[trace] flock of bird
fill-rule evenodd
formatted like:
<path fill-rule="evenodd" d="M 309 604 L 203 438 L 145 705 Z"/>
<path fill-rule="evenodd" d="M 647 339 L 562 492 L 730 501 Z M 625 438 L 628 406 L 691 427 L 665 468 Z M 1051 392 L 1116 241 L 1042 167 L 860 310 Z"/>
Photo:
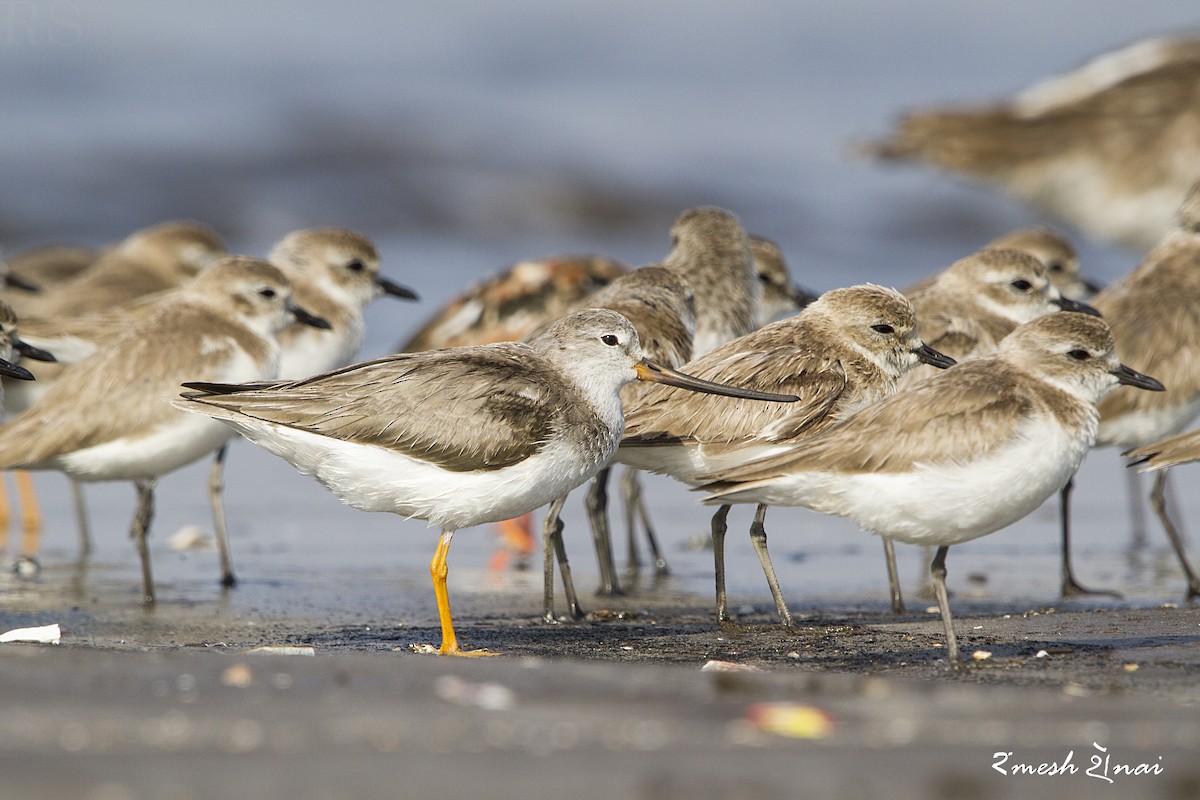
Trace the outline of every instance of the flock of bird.
<path fill-rule="evenodd" d="M 636 472 L 670 474 L 717 508 L 712 520 L 718 622 L 730 624 L 724 581 L 724 538 L 732 505 L 755 504 L 750 534 L 783 626 L 794 624 L 767 550 L 766 508 L 797 505 L 852 519 L 885 543 L 894 608 L 903 610 L 892 541 L 936 548 L 929 565 L 952 666 L 961 664 L 945 583 L 947 549 L 1008 526 L 1062 491 L 1063 595 L 1085 593 L 1071 571 L 1067 504 L 1072 477 L 1090 448 L 1116 444 L 1144 470 L 1159 470 L 1151 500 L 1185 570 L 1190 600 L 1200 589 L 1166 502 L 1166 468 L 1200 458 L 1200 432 L 1182 433 L 1200 411 L 1200 185 L 1180 190 L 1177 179 L 1142 182 L 1152 147 L 1187 149 L 1163 131 L 1168 111 L 1191 110 L 1191 151 L 1175 154 L 1179 166 L 1200 149 L 1200 44 L 1183 40 L 1141 44 L 1041 86 L 1000 107 L 911 114 L 874 152 L 884 157 L 925 160 L 1035 196 L 1083 228 L 1142 243 L 1157 225 L 1154 245 L 1129 275 L 1103 290 L 1083 277 L 1071 243 L 1045 227 L 996 239 L 903 292 L 864 283 L 815 296 L 793 286 L 778 246 L 746 233 L 736 215 L 715 207 L 688 208 L 671 226 L 671 248 L 661 262 L 635 270 L 600 256 L 525 261 L 453 301 L 395 355 L 351 364 L 363 338 L 363 308 L 381 294 L 416 300 L 416 293 L 381 276 L 377 251 L 365 236 L 342 228 L 289 233 L 262 259 L 227 254 L 218 234 L 198 223 L 170 222 L 143 229 L 100 251 L 68 247 L 41 248 L 8 257 L 0 319 L 0 366 L 9 421 L 0 426 L 0 470 L 58 470 L 76 481 L 131 481 L 139 498 L 131 530 L 140 559 L 144 602 L 156 600 L 147 539 L 158 477 L 212 455 L 210 491 L 224 586 L 235 584 L 220 498 L 227 442 L 237 433 L 313 477 L 352 507 L 425 520 L 442 532 L 430 567 L 442 628 L 441 655 L 487 655 L 459 646 L 446 587 L 448 548 L 457 529 L 507 520 L 549 505 L 543 530 L 545 619 L 554 622 L 554 570 L 559 566 L 571 617 L 582 616 L 562 541 L 561 509 L 570 491 L 591 481 L 586 506 L 606 590 L 618 589 L 606 507 L 611 465 L 622 464 L 631 557 L 635 559 L 634 523 L 640 521 L 663 568 Z M 1149 107 L 1157 113 L 1132 189 L 1122 154 Z M 1174 224 L 1132 210 L 1139 192 L 1174 194 Z M 1099 128 L 1080 122 L 1100 109 L 1114 144 L 1089 161 L 1073 157 Z M 1133 97 L 1142 115 L 1125 132 L 1113 121 Z M 1096 207 L 1123 191 L 1110 225 L 1095 222 Z M 83 546 L 89 541 L 82 492 L 75 492 Z M 31 525 L 32 495 L 23 489 L 22 506 Z"/>

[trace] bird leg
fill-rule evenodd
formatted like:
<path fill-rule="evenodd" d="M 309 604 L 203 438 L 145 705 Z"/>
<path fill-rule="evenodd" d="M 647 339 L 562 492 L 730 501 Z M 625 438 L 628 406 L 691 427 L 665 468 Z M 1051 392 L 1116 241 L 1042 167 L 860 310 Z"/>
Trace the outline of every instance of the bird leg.
<path fill-rule="evenodd" d="M 221 573 L 220 585 L 225 588 L 232 588 L 238 583 L 232 568 L 231 557 L 223 503 L 223 466 L 228 444 L 224 444 L 216 453 L 209 475 L 208 486 L 212 511 L 214 528 L 218 545 Z"/>
<path fill-rule="evenodd" d="M 36 557 L 39 548 L 38 544 L 39 534 L 43 525 L 43 518 L 39 509 L 36 492 L 30 472 L 23 470 L 15 470 L 14 479 L 20 499 L 22 514 L 22 529 L 23 533 L 22 554 L 28 557 Z"/>
<path fill-rule="evenodd" d="M 93 547 L 90 531 L 90 527 L 84 491 L 82 482 L 70 478 L 73 500 L 80 542 L 80 549 L 79 554 L 82 559 L 86 559 L 91 555 Z"/>
<path fill-rule="evenodd" d="M 750 539 L 759 559 L 775 603 L 781 624 L 786 628 L 793 628 L 793 620 L 782 594 L 767 548 L 767 535 L 765 529 L 765 516 L 768 506 L 764 504 L 758 504 L 753 522 L 750 528 Z"/>
<path fill-rule="evenodd" d="M 497 655 L 485 650 L 464 650 L 460 648 L 453 626 L 448 598 L 447 581 L 448 572 L 447 557 L 454 530 L 445 528 L 441 534 L 438 545 L 430 565 L 430 570 L 433 581 L 442 632 L 442 641 L 437 653 L 441 655 L 473 657 Z"/>
<path fill-rule="evenodd" d="M 138 503 L 132 523 L 131 534 L 141 562 L 143 585 L 143 604 L 152 607 L 156 601 L 147 537 L 154 511 L 154 499 L 153 495 L 156 481 L 153 479 L 135 481 L 135 486 L 137 491 Z"/>
<path fill-rule="evenodd" d="M 1085 595 L 1109 596 L 1120 600 L 1122 596 L 1119 592 L 1112 590 L 1095 590 L 1084 587 L 1074 577 L 1071 560 L 1070 547 L 1070 496 L 1073 490 L 1074 478 L 1072 476 L 1060 492 L 1061 543 L 1060 596 L 1064 599 Z"/>
<path fill-rule="evenodd" d="M 616 595 L 622 593 L 617 577 L 607 516 L 607 484 L 611 468 L 605 467 L 593 478 L 586 499 L 586 507 L 600 570 L 601 584 L 596 593 L 600 595 Z"/>
<path fill-rule="evenodd" d="M 947 652 L 950 668 L 959 669 L 962 665 L 948 600 L 948 596 L 945 583 L 946 573 L 945 560 L 948 550 L 948 546 L 942 546 L 937 548 L 935 555 L 931 563 L 930 572 L 934 587 L 935 594 L 945 629 Z"/>
<path fill-rule="evenodd" d="M 567 494 L 552 502 L 548 509 L 543 528 L 544 574 L 544 608 L 543 621 L 553 625 L 559 621 L 554 612 L 554 588 L 553 584 L 554 566 L 554 559 L 557 558 L 561 573 L 570 616 L 577 621 L 585 615 L 579 604 L 562 538 L 563 524 L 561 520 L 561 512 L 566 500 Z"/>
<path fill-rule="evenodd" d="M 728 505 L 721 505 L 712 517 L 711 528 L 715 568 L 716 608 L 718 625 L 723 626 L 731 622 L 727 607 L 724 556 L 724 539 L 727 529 L 727 518 L 732 506 Z"/>
<path fill-rule="evenodd" d="M 894 614 L 904 614 L 906 610 L 903 600 L 895 552 L 894 542 L 891 538 L 884 536 L 882 538 L 890 591 L 891 606 Z"/>
<path fill-rule="evenodd" d="M 1152 508 L 1162 524 L 1168 536 L 1187 579 L 1187 591 L 1184 599 L 1189 602 L 1200 596 L 1200 583 L 1186 556 L 1186 550 L 1181 536 L 1168 511 L 1167 486 L 1167 470 L 1163 469 L 1156 474 L 1150 498 Z"/>
<path fill-rule="evenodd" d="M 626 513 L 626 523 L 629 545 L 628 571 L 636 572 L 640 566 L 636 541 L 636 519 L 640 518 L 655 564 L 655 575 L 660 578 L 669 575 L 669 569 L 657 540 L 644 499 L 639 472 L 630 466 L 623 471 L 621 484 Z"/>

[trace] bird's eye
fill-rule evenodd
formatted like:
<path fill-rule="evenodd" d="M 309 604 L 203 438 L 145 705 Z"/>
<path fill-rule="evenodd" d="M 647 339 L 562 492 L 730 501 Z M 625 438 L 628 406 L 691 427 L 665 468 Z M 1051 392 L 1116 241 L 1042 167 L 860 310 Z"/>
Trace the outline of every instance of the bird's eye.
<path fill-rule="evenodd" d="M 270 299 L 275 297 L 277 293 L 275 289 L 269 288 L 264 288 L 259 291 L 260 296 Z"/>
<path fill-rule="evenodd" d="M 1058 262 L 1052 262 L 1047 265 L 1048 270 L 1051 272 L 1063 272 L 1063 265 Z"/>
<path fill-rule="evenodd" d="M 1032 284 L 1028 281 L 1023 279 L 1018 279 L 1011 282 L 1011 286 L 1021 292 L 1025 292 L 1032 288 Z"/>
<path fill-rule="evenodd" d="M 360 259 L 355 259 L 346 264 L 347 269 L 353 272 L 361 272 L 365 269 L 365 265 Z"/>
<path fill-rule="evenodd" d="M 761 283 L 766 284 L 771 284 L 771 278 L 767 274 L 763 273 L 759 273 L 757 277 Z"/>
<path fill-rule="evenodd" d="M 607 345 L 612 346 L 618 345 L 619 341 L 618 336 L 611 334 L 605 334 L 600 337 L 601 341 Z"/>
<path fill-rule="evenodd" d="M 882 334 L 889 334 L 894 333 L 894 327 L 888 324 L 877 324 L 872 326 L 872 330 Z"/>
<path fill-rule="evenodd" d="M 1080 349 L 1076 349 L 1068 352 L 1068 355 L 1072 358 L 1078 361 L 1083 361 L 1088 360 L 1091 356 L 1086 350 Z"/>

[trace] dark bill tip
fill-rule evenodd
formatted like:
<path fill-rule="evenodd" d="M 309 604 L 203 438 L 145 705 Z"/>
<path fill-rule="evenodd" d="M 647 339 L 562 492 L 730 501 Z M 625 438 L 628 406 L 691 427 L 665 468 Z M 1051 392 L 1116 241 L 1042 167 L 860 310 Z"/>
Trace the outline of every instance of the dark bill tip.
<path fill-rule="evenodd" d="M 1122 364 L 1111 372 L 1117 377 L 1119 384 L 1128 385 L 1151 391 L 1165 391 L 1165 386 L 1155 378 L 1140 373 Z"/>
<path fill-rule="evenodd" d="M 940 369 L 944 369 L 953 366 L 957 363 L 956 360 L 923 343 L 915 352 L 921 362 L 935 367 Z"/>
<path fill-rule="evenodd" d="M 381 288 L 384 293 L 400 298 L 414 300 L 420 300 L 419 296 L 412 290 L 379 275 L 375 280 L 376 284 Z"/>
<path fill-rule="evenodd" d="M 1090 294 L 1096 294 L 1104 290 L 1105 286 L 1093 280 L 1080 276 L 1079 279 L 1082 284 Z"/>
<path fill-rule="evenodd" d="M 1083 313 L 1097 317 L 1101 317 L 1101 313 L 1091 305 L 1060 296 L 1060 297 L 1050 301 L 1062 310 Z"/>
<path fill-rule="evenodd" d="M 315 328 L 327 330 L 331 329 L 330 323 L 323 318 L 313 314 L 298 306 L 293 304 L 289 304 L 288 308 L 294 315 L 297 321 L 301 323 Z"/>
<path fill-rule="evenodd" d="M 794 395 L 777 394 L 735 387 L 703 380 L 660 365 L 644 358 L 635 367 L 638 379 L 700 392 L 753 400 L 780 402 L 796 402 L 800 398 Z"/>
<path fill-rule="evenodd" d="M 23 356 L 34 360 L 53 363 L 57 361 L 54 355 L 43 349 L 36 347 L 14 336 L 11 339 L 13 348 Z"/>
<path fill-rule="evenodd" d="M 8 287 L 32 293 L 41 293 L 41 287 L 35 283 L 23 277 L 10 273 L 4 277 L 4 284 Z"/>
<path fill-rule="evenodd" d="M 28 370 L 18 365 L 0 358 L 0 375 L 15 379 L 31 381 L 35 380 L 35 376 Z"/>
<path fill-rule="evenodd" d="M 819 295 L 805 288 L 797 286 L 791 286 L 790 297 L 792 301 L 797 309 L 802 309 L 813 302 L 818 299 Z"/>

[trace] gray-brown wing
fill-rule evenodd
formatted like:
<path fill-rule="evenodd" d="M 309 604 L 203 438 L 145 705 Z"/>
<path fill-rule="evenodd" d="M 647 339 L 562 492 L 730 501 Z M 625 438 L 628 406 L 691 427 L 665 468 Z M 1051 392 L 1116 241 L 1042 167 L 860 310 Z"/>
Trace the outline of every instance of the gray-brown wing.
<path fill-rule="evenodd" d="M 763 402 L 688 392 L 657 385 L 649 389 L 643 402 L 627 412 L 625 437 L 621 446 L 636 446 L 692 442 L 710 445 L 743 441 L 760 436 L 769 428 L 772 440 L 785 439 L 824 425 L 851 389 L 845 370 L 840 361 L 818 357 L 793 347 L 777 347 L 762 350 L 734 351 L 723 349 L 683 367 L 684 371 L 705 379 L 758 390 L 797 395 L 802 399 L 790 404 Z"/>
<path fill-rule="evenodd" d="M 553 433 L 567 401 L 566 392 L 524 346 L 505 344 L 390 356 L 301 381 L 275 385 L 268 388 L 195 398 L 201 402 L 231 410 L 246 416 L 347 441 L 386 447 L 454 471 L 502 468 L 521 461 L 539 451 Z"/>
<path fill-rule="evenodd" d="M 771 478 L 792 471 L 829 471 L 851 473 L 905 471 L 918 464 L 966 463 L 1007 444 L 1018 433 L 1013 421 L 1022 418 L 1039 405 L 1034 388 L 996 359 L 986 358 L 961 364 L 909 389 L 884 399 L 788 451 L 711 476 L 720 485 Z"/>

